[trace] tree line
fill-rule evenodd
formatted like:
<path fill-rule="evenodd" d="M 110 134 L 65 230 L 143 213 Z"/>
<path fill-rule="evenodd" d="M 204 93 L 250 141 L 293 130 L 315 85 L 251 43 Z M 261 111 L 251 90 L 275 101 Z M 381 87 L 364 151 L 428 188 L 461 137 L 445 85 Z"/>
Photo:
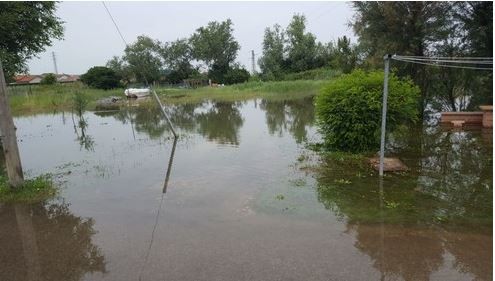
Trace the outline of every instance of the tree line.
<path fill-rule="evenodd" d="M 383 65 L 383 55 L 390 54 L 417 56 L 469 57 L 492 57 L 493 37 L 493 3 L 489 1 L 429 2 L 420 1 L 412 2 L 351 2 L 355 14 L 349 23 L 358 39 L 354 44 L 345 35 L 334 42 L 318 42 L 315 35 L 306 30 L 306 17 L 297 13 L 285 28 L 277 24 L 266 28 L 263 36 L 262 55 L 258 61 L 261 71 L 255 75 L 257 79 L 266 80 L 290 79 L 294 73 L 302 73 L 323 68 L 338 70 L 347 74 L 357 68 L 368 70 L 381 69 Z M 135 42 L 127 46 L 122 56 L 112 58 L 107 64 L 124 83 L 162 81 L 177 83 L 189 78 L 209 79 L 217 83 L 231 84 L 248 81 L 250 74 L 236 61 L 240 45 L 233 35 L 233 22 L 229 19 L 221 22 L 215 21 L 197 29 L 191 36 L 164 43 L 146 36 L 139 36 Z M 45 49 L 52 41 L 63 37 L 63 21 L 55 15 L 56 2 L 0 2 L 0 36 L 0 57 L 8 79 L 27 70 L 26 61 Z M 421 101 L 418 107 L 422 112 L 430 108 L 444 110 L 463 110 L 483 103 L 492 104 L 492 72 L 466 69 L 448 69 L 394 61 L 391 68 L 398 76 L 411 78 L 421 88 Z"/>
<path fill-rule="evenodd" d="M 174 41 L 164 43 L 143 35 L 139 36 L 136 41 L 126 47 L 121 57 L 115 56 L 105 64 L 117 73 L 126 84 L 134 81 L 149 83 L 163 80 L 169 83 L 179 83 L 188 78 L 203 79 L 211 79 L 214 83 L 231 84 L 248 81 L 250 74 L 236 60 L 240 46 L 233 34 L 233 22 L 229 19 L 222 22 L 212 21 L 206 26 L 198 28 L 189 38 L 180 38 Z M 206 69 L 207 74 L 202 73 L 201 69 Z"/>
<path fill-rule="evenodd" d="M 295 15 L 285 30 L 278 24 L 265 29 L 263 44 L 263 55 L 259 61 L 262 77 L 267 80 L 282 79 L 287 73 L 303 71 L 320 67 L 330 67 L 348 73 L 357 68 L 369 70 L 383 68 L 383 58 L 385 54 L 392 54 L 416 56 L 467 57 L 492 57 L 493 31 L 493 2 L 397 2 L 355 2 L 351 4 L 355 12 L 354 16 L 349 24 L 358 38 L 358 42 L 354 44 L 345 36 L 336 41 L 324 44 L 316 41 L 316 37 L 305 29 L 306 18 L 302 15 Z M 492 104 L 492 72 L 466 69 L 450 69 L 431 67 L 416 64 L 394 63 L 392 68 L 399 76 L 411 78 L 421 88 L 421 112 L 430 107 L 442 110 L 462 110 L 483 103 Z M 471 97 L 471 102 L 467 103 L 462 101 L 467 97 Z"/>

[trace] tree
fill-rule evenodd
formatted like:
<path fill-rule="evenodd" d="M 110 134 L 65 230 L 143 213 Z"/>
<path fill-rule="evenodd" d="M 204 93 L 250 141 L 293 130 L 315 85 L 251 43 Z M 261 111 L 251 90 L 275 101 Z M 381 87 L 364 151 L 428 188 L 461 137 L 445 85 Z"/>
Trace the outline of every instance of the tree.
<path fill-rule="evenodd" d="M 191 36 L 190 41 L 192 48 L 192 54 L 194 59 L 204 62 L 209 69 L 209 77 L 217 82 L 222 82 L 223 77 L 237 57 L 237 53 L 240 48 L 239 44 L 235 39 L 233 35 L 232 21 L 228 18 L 226 21 L 220 22 L 209 22 L 207 26 L 198 28 L 195 33 Z"/>
<path fill-rule="evenodd" d="M 339 69 L 344 73 L 349 73 L 356 67 L 357 61 L 357 51 L 355 46 L 351 45 L 350 39 L 345 36 L 337 39 L 337 43 L 336 47 L 333 51 L 332 66 Z"/>
<path fill-rule="evenodd" d="M 57 78 L 55 74 L 51 73 L 48 73 L 41 79 L 40 84 L 47 85 L 52 85 L 56 83 L 57 82 Z"/>
<path fill-rule="evenodd" d="M 269 80 L 277 80 L 282 78 L 284 70 L 283 71 L 284 59 L 284 48 L 285 34 L 283 30 L 279 24 L 274 24 L 273 29 L 267 28 L 265 29 L 263 43 L 263 52 L 262 56 L 259 60 L 260 68 L 262 72 L 262 76 Z"/>
<path fill-rule="evenodd" d="M 142 35 L 137 37 L 137 41 L 127 46 L 124 52 L 125 52 L 123 59 L 126 61 L 135 78 L 140 82 L 149 83 L 159 80 L 161 73 L 162 62 L 160 53 L 161 49 L 159 40 L 154 40 L 146 36 Z"/>
<path fill-rule="evenodd" d="M 287 63 L 288 69 L 294 72 L 299 72 L 315 68 L 315 61 L 317 48 L 316 41 L 316 37 L 311 33 L 305 31 L 306 27 L 305 25 L 306 19 L 304 15 L 299 15 L 295 14 L 286 31 L 288 46 L 286 47 L 287 51 Z"/>
<path fill-rule="evenodd" d="M 161 48 L 161 53 L 164 63 L 170 72 L 167 76 L 167 81 L 174 83 L 178 83 L 194 74 L 198 72 L 196 68 L 192 66 L 191 62 L 193 59 L 192 53 L 192 49 L 187 39 L 179 39 L 177 40 L 166 44 Z"/>
<path fill-rule="evenodd" d="M 26 71 L 26 61 L 38 53 L 44 51 L 46 46 L 51 45 L 53 39 L 58 39 L 62 38 L 63 32 L 62 21 L 54 15 L 56 7 L 54 2 L 0 2 L 0 80 L 3 88 L 0 91 L 0 114 L 2 122 L 0 122 L 0 129 L 3 135 L 2 146 L 6 161 L 7 174 L 9 178 L 9 184 L 13 187 L 20 187 L 23 183 L 23 174 L 17 144 L 17 139 L 15 135 L 15 129 L 9 107 L 5 91 L 5 76 L 9 79 L 17 72 Z M 5 66 L 5 75 L 3 66 Z"/>
<path fill-rule="evenodd" d="M 111 69 L 121 78 L 125 85 L 127 85 L 131 82 L 133 78 L 133 74 L 132 71 L 129 66 L 123 59 L 118 57 L 119 56 L 114 56 L 106 63 L 106 67 L 107 67 Z"/>
<path fill-rule="evenodd" d="M 461 41 L 465 46 L 466 50 L 466 54 L 470 56 L 489 57 L 493 57 L 493 2 L 489 1 L 486 2 L 480 1 L 474 2 L 456 2 L 455 5 L 454 19 L 458 20 L 464 32 L 465 36 L 461 37 Z M 491 71 L 479 71 L 469 77 L 467 77 L 468 81 L 474 81 L 470 78 L 476 77 L 478 87 L 474 88 L 476 93 L 472 96 L 471 107 L 481 104 L 493 104 L 493 75 Z"/>
<path fill-rule="evenodd" d="M 359 44 L 363 46 L 368 55 L 368 59 L 376 64 L 380 65 L 383 60 L 383 56 L 388 53 L 395 54 L 421 56 L 427 55 L 430 48 L 435 46 L 436 43 L 447 37 L 449 31 L 448 24 L 450 12 L 449 11 L 450 7 L 448 3 L 444 2 L 352 2 L 356 11 L 355 19 L 351 24 L 355 32 L 359 37 Z"/>
<path fill-rule="evenodd" d="M 250 76 L 249 72 L 244 68 L 237 64 L 227 70 L 229 71 L 224 75 L 224 79 L 223 83 L 228 84 L 234 84 L 241 83 L 245 82 L 249 80 Z"/>
<path fill-rule="evenodd" d="M 121 78 L 111 69 L 106 67 L 100 66 L 96 66 L 89 69 L 85 74 L 81 75 L 81 81 L 85 84 L 91 87 L 101 89 L 106 89 L 104 90 L 120 87 L 120 82 Z"/>
<path fill-rule="evenodd" d="M 334 45 L 336 45 L 332 42 L 329 42 L 325 44 L 320 42 L 318 42 L 316 46 L 316 51 L 314 65 L 315 68 L 319 68 L 323 67 L 328 66 L 331 64 L 332 59 L 334 55 Z"/>
<path fill-rule="evenodd" d="M 459 20 L 466 33 L 462 40 L 466 44 L 470 54 L 473 56 L 488 57 L 492 57 L 493 53 L 493 2 L 489 1 L 474 1 L 472 2 L 457 2 L 454 4 L 456 9 L 454 13 L 455 19 Z"/>
<path fill-rule="evenodd" d="M 26 62 L 37 54 L 44 51 L 46 47 L 51 45 L 53 39 L 61 39 L 63 36 L 63 23 L 59 18 L 55 16 L 56 2 L 37 2 L 0 2 L 0 56 L 7 78 L 11 78 L 16 73 L 23 72 L 27 70 Z"/>
<path fill-rule="evenodd" d="M 436 48 L 438 43 L 446 39 L 450 31 L 451 5 L 447 2 L 395 2 L 353 2 L 356 15 L 351 25 L 359 39 L 360 48 L 365 52 L 367 62 L 373 66 L 382 68 L 383 62 L 383 55 L 388 54 L 395 54 L 417 56 L 431 55 Z M 411 64 L 401 64 L 396 66 L 400 76 L 409 76 L 420 86 L 422 94 L 421 113 L 428 103 L 428 76 L 423 65 Z"/>

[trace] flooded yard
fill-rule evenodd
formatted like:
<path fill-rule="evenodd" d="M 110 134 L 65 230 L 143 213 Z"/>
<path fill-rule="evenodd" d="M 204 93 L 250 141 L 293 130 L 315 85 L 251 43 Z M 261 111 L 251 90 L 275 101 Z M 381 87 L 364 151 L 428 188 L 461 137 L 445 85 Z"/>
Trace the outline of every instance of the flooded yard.
<path fill-rule="evenodd" d="M 492 132 L 479 129 L 458 131 L 432 126 L 403 130 L 394 135 L 387 152 L 398 157 L 410 168 L 408 172 L 386 176 L 383 181 L 360 160 L 337 156 L 321 158 L 307 148 L 307 143 L 320 140 L 315 126 L 313 98 L 281 101 L 258 99 L 240 102 L 211 102 L 166 106 L 179 135 L 176 146 L 167 125 L 158 108 L 134 107 L 112 112 L 85 112 L 83 127 L 76 116 L 66 113 L 45 114 L 15 118 L 23 166 L 28 175 L 52 173 L 63 188 L 56 199 L 30 205 L 0 204 L 1 280 L 39 280 L 93 280 L 492 280 Z"/>

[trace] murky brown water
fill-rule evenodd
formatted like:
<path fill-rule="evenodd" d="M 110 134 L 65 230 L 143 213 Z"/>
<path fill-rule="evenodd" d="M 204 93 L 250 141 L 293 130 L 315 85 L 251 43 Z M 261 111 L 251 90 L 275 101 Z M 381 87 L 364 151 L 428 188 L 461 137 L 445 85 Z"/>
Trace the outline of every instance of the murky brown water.
<path fill-rule="evenodd" d="M 208 103 L 175 106 L 168 108 L 180 134 L 175 151 L 165 195 L 163 191 L 173 142 L 159 110 L 138 108 L 109 113 L 86 113 L 86 125 L 83 132 L 69 113 L 15 118 L 24 168 L 31 175 L 49 172 L 55 174 L 64 187 L 58 199 L 31 205 L 0 205 L 0 265 L 0 280 L 376 280 L 492 280 L 492 178 L 491 131 L 452 132 L 429 126 L 419 133 L 412 129 L 397 137 L 388 150 L 399 155 L 411 169 L 407 174 L 387 176 L 380 188 L 376 175 L 335 160 L 322 160 L 320 169 L 308 172 L 303 166 L 308 165 L 301 155 L 309 155 L 304 142 L 317 140 L 311 99 L 272 101 L 261 100 L 233 103 Z"/>

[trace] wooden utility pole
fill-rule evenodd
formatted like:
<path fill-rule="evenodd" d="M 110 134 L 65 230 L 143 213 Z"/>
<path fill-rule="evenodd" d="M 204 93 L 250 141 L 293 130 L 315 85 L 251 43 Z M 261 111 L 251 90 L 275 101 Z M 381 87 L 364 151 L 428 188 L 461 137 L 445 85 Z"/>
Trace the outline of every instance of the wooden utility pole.
<path fill-rule="evenodd" d="M 16 131 L 8 102 L 6 82 L 1 61 L 0 61 L 0 126 L 1 140 L 5 161 L 9 185 L 15 188 L 20 187 L 24 181 L 23 174 L 17 142 Z"/>

